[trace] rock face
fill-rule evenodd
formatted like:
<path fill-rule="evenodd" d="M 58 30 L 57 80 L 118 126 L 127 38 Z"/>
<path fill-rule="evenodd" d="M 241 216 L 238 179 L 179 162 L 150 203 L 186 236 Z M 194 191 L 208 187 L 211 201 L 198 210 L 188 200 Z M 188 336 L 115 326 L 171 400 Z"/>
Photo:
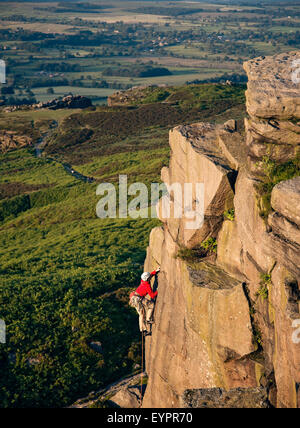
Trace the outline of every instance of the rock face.
<path fill-rule="evenodd" d="M 246 120 L 247 142 L 249 149 L 249 168 L 254 176 L 258 175 L 261 169 L 261 162 L 266 156 L 272 161 L 283 163 L 295 158 L 300 155 L 300 100 L 299 96 L 300 74 L 300 52 L 282 54 L 275 57 L 261 58 L 250 61 L 244 65 L 249 78 L 247 97 L 247 109 L 251 119 Z"/>
<path fill-rule="evenodd" d="M 151 271 L 159 265 L 161 269 L 158 282 L 158 293 L 152 336 L 146 338 L 146 367 L 149 379 L 143 402 L 143 407 L 174 407 L 187 406 L 204 407 L 205 402 L 215 407 L 263 407 L 270 405 L 277 407 L 298 407 L 300 400 L 300 345 L 295 338 L 295 321 L 300 320 L 299 304 L 300 252 L 300 179 L 295 168 L 300 143 L 299 130 L 300 83 L 295 85 L 292 74 L 294 61 L 300 58 L 298 52 L 271 58 L 262 58 L 251 61 L 244 66 L 250 76 L 246 100 L 250 118 L 246 120 L 246 137 L 237 132 L 234 120 L 220 127 L 203 123 L 178 127 L 170 132 L 171 158 L 169 168 L 162 169 L 162 179 L 167 184 L 204 183 L 202 206 L 203 213 L 201 227 L 187 228 L 187 223 L 192 220 L 189 214 L 176 219 L 175 211 L 186 205 L 171 191 L 169 201 L 171 208 L 170 219 L 163 215 L 163 199 L 157 207 L 163 226 L 152 230 L 144 270 Z M 216 239 L 218 254 L 193 252 L 197 248 Z M 270 172 L 258 164 L 280 166 L 283 179 L 273 182 Z M 263 197 L 269 200 L 269 209 L 262 212 L 261 206 Z M 193 190 L 191 206 L 194 210 L 199 197 Z M 187 390 L 199 390 L 187 404 Z M 269 195 L 261 195 L 260 188 L 267 188 Z"/>
<path fill-rule="evenodd" d="M 169 168 L 164 168 L 162 172 L 162 179 L 166 184 L 175 186 L 179 184 L 183 188 L 185 184 L 203 183 L 204 191 L 202 205 L 203 217 L 203 227 L 197 229 L 191 226 L 190 211 L 195 210 L 195 201 L 200 198 L 194 188 L 191 193 L 191 206 L 186 215 L 179 219 L 174 215 L 170 218 L 164 218 L 163 206 L 164 200 L 162 198 L 159 208 L 159 217 L 166 225 L 174 241 L 181 243 L 187 247 L 193 247 L 210 236 L 216 236 L 222 223 L 224 210 L 231 206 L 233 198 L 233 186 L 235 181 L 236 173 L 232 168 L 231 163 L 223 154 L 217 141 L 227 134 L 235 136 L 238 141 L 240 136 L 237 132 L 228 131 L 223 127 L 202 123 L 186 126 L 180 126 L 170 131 L 170 144 L 172 152 Z M 178 207 L 181 214 L 185 205 L 184 198 L 176 198 L 176 192 L 170 192 L 171 204 L 172 208 L 171 215 Z"/>
<path fill-rule="evenodd" d="M 300 119 L 299 80 L 299 67 L 300 51 L 287 54 L 281 54 L 275 57 L 264 57 L 252 60 L 246 63 L 244 67 L 248 77 L 247 108 L 249 115 L 267 119 L 271 118 L 276 119 L 291 119 L 293 118 Z"/>

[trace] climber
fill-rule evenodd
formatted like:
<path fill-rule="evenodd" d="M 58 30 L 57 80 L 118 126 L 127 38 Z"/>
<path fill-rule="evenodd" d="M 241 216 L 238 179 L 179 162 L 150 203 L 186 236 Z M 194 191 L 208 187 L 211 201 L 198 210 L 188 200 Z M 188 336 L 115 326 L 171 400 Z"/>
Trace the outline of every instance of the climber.
<path fill-rule="evenodd" d="M 150 280 L 160 272 L 160 267 L 158 269 L 150 273 L 145 271 L 141 276 L 141 282 L 138 288 L 130 294 L 130 306 L 134 307 L 137 311 L 139 315 L 139 327 L 141 332 L 146 336 L 151 335 L 150 327 L 154 323 L 153 318 L 154 307 L 155 303 L 154 300 L 158 293 L 157 291 L 153 292 Z"/>

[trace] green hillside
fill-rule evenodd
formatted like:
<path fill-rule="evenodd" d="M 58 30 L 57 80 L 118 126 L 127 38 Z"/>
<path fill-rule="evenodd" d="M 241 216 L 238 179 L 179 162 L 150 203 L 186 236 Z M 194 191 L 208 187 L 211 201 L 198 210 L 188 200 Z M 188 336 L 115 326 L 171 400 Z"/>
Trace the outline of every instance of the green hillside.
<path fill-rule="evenodd" d="M 0 155 L 0 318 L 6 320 L 8 343 L 0 346 L 0 401 L 2 407 L 44 407 L 65 406 L 91 391 L 134 371 L 136 363 L 140 363 L 140 338 L 136 313 L 128 306 L 128 292 L 138 284 L 143 265 L 150 230 L 159 223 L 157 219 L 97 219 L 95 210 L 98 199 L 96 192 L 97 184 L 104 181 L 117 182 L 119 174 L 128 174 L 129 182 L 140 181 L 148 184 L 159 181 L 161 168 L 169 162 L 168 129 L 176 124 L 188 121 L 205 119 L 226 120 L 233 116 L 241 119 L 245 113 L 240 107 L 244 87 L 224 88 L 223 97 L 219 95 L 222 89 L 211 86 L 209 104 L 202 109 L 190 99 L 184 104 L 183 88 L 178 89 L 176 105 L 166 105 L 151 99 L 151 103 L 119 108 L 100 107 L 93 111 L 61 112 L 61 118 L 55 117 L 58 112 L 48 112 L 58 123 L 42 158 L 37 159 L 33 148 L 22 149 Z M 81 173 L 96 178 L 92 184 L 77 180 L 54 158 L 69 162 Z M 90 341 L 102 343 L 102 355 L 89 347 Z M 82 135 L 82 141 L 77 138 L 83 128 L 91 133 Z M 36 123 L 35 116 L 38 112 L 28 112 L 32 117 L 31 123 Z M 193 100 L 200 97 L 198 87 Z M 11 127 L 15 112 L 10 115 Z"/>

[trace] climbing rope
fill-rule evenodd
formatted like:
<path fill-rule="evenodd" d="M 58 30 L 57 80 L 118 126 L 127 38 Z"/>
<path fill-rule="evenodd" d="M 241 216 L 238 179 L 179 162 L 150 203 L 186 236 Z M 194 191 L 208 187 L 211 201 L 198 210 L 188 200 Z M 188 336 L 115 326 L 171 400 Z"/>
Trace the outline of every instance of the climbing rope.
<path fill-rule="evenodd" d="M 143 374 L 144 368 L 143 370 L 144 360 L 144 335 L 142 330 L 142 360 L 141 371 L 142 369 L 141 374 L 141 380 L 140 397 L 140 407 L 142 407 L 142 397 L 143 381 Z"/>

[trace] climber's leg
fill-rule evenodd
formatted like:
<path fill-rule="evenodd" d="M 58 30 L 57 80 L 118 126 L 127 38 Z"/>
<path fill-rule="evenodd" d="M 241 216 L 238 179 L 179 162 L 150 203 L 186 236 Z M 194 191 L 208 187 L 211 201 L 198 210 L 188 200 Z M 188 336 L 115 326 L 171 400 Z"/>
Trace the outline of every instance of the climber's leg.
<path fill-rule="evenodd" d="M 130 305 L 135 308 L 139 316 L 139 327 L 141 332 L 146 331 L 147 329 L 146 319 L 146 315 L 145 308 L 143 304 L 143 300 L 139 297 L 134 295 L 130 301 Z"/>
<path fill-rule="evenodd" d="M 146 309 L 142 308 L 139 313 L 139 327 L 141 332 L 147 331 L 147 325 L 145 321 L 145 310 Z"/>
<path fill-rule="evenodd" d="M 144 304 L 146 309 L 146 322 L 151 323 L 153 323 L 153 315 L 155 304 L 153 300 L 144 299 L 146 303 Z"/>

